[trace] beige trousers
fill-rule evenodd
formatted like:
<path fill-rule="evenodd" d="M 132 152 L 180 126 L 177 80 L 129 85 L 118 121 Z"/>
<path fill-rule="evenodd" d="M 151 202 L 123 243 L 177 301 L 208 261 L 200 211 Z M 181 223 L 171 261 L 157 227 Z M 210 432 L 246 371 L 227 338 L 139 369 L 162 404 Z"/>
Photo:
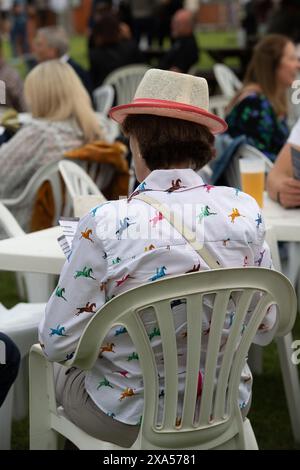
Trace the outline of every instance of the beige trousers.
<path fill-rule="evenodd" d="M 85 372 L 77 368 L 68 369 L 58 364 L 54 364 L 54 375 L 57 404 L 63 406 L 65 413 L 70 420 L 81 429 L 93 437 L 106 441 L 114 443 L 123 447 L 130 447 L 135 441 L 139 431 L 139 426 L 134 426 L 125 424 L 113 419 L 100 410 L 90 397 L 85 388 Z"/>

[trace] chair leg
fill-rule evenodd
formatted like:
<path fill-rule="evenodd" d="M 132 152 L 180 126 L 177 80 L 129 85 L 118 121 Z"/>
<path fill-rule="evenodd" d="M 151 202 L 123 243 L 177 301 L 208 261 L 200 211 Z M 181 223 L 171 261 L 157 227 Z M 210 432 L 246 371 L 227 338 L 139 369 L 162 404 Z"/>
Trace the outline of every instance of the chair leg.
<path fill-rule="evenodd" d="M 54 289 L 55 283 L 55 276 L 46 274 L 34 273 L 26 273 L 24 274 L 26 289 L 28 302 L 38 303 L 43 302 L 47 302 Z"/>
<path fill-rule="evenodd" d="M 31 350 L 30 357 L 30 450 L 57 450 L 59 441 L 58 434 L 51 427 L 51 409 L 50 402 L 52 402 L 54 398 L 54 390 L 53 379 L 50 385 L 50 375 L 53 371 L 52 364 L 48 363 L 43 356 Z"/>
<path fill-rule="evenodd" d="M 16 274 L 17 291 L 20 298 L 20 299 L 25 300 L 26 298 L 25 279 L 24 274 L 22 273 L 16 273 L 15 276 Z"/>
<path fill-rule="evenodd" d="M 250 422 L 248 418 L 246 418 L 243 423 L 244 436 L 245 442 L 245 450 L 258 450 L 258 446 L 254 432 Z"/>
<path fill-rule="evenodd" d="M 296 443 L 300 443 L 300 387 L 297 366 L 292 363 L 291 357 L 292 349 L 291 345 L 293 341 L 291 333 L 287 335 L 276 339 L 277 346 L 280 362 L 284 386 L 292 428 L 294 439 Z"/>
<path fill-rule="evenodd" d="M 248 362 L 251 372 L 257 375 L 261 375 L 263 372 L 263 350 L 261 346 L 254 344 L 252 344 L 250 349 L 249 352 L 248 358 Z"/>
<path fill-rule="evenodd" d="M 12 419 L 13 397 L 13 385 L 0 409 L 0 450 L 10 450 L 11 446 L 11 433 Z"/>
<path fill-rule="evenodd" d="M 28 390 L 29 386 L 28 373 L 28 354 L 22 358 L 18 374 L 18 376 L 14 385 L 13 415 L 13 420 L 18 421 L 24 419 L 28 415 L 29 403 L 29 395 Z"/>

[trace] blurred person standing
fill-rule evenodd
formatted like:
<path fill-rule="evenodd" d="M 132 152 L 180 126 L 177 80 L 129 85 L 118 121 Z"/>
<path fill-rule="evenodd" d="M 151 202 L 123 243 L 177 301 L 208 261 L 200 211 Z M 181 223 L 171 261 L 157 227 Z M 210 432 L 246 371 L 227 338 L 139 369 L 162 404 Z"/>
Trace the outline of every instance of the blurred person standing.
<path fill-rule="evenodd" d="M 102 15 L 94 26 L 92 34 L 95 46 L 90 52 L 91 75 L 93 88 L 99 87 L 107 75 L 114 70 L 120 67 L 135 63 L 143 62 L 143 57 L 135 42 L 130 36 L 125 39 L 122 25 L 115 14 L 111 12 L 107 12 Z"/>
<path fill-rule="evenodd" d="M 157 0 L 126 0 L 129 5 L 132 19 L 133 35 L 137 45 L 140 45 L 140 42 L 143 37 L 146 37 L 147 42 L 148 46 L 152 45 L 155 23 L 155 17 L 157 2 Z"/>
<path fill-rule="evenodd" d="M 13 0 L 0 0 L 0 5 L 1 25 L 1 34 L 7 34 L 9 30 L 9 15 L 13 4 Z"/>
<path fill-rule="evenodd" d="M 29 53 L 29 48 L 27 30 L 27 21 L 26 4 L 25 0 L 14 0 L 12 9 L 11 22 L 11 26 L 10 35 L 12 51 L 14 57 L 25 54 Z"/>
<path fill-rule="evenodd" d="M 159 4 L 157 8 L 157 16 L 156 21 L 157 23 L 156 30 L 159 46 L 162 47 L 165 38 L 171 39 L 171 20 L 176 11 L 183 7 L 183 0 L 160 0 Z"/>
<path fill-rule="evenodd" d="M 267 33 L 276 33 L 283 34 L 287 36 L 296 43 L 300 43 L 300 4 L 299 0 L 285 0 L 280 2 L 278 7 L 271 15 L 267 24 Z"/>

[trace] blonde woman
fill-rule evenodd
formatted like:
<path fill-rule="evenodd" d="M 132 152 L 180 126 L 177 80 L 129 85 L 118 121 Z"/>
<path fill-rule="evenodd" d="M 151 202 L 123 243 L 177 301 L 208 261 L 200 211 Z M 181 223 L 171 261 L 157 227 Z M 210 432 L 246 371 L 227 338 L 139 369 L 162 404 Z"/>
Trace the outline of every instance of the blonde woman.
<path fill-rule="evenodd" d="M 60 160 L 65 152 L 81 146 L 85 143 L 98 139 L 103 139 L 104 135 L 96 116 L 92 109 L 90 99 L 80 80 L 70 66 L 57 60 L 52 60 L 38 65 L 30 72 L 25 81 L 25 98 L 33 119 L 27 124 L 7 143 L 0 147 L 0 198 L 12 198 L 18 196 L 25 187 L 33 174 L 42 166 Z M 31 211 L 31 206 L 19 207 L 13 214 L 26 231 L 27 230 Z"/>

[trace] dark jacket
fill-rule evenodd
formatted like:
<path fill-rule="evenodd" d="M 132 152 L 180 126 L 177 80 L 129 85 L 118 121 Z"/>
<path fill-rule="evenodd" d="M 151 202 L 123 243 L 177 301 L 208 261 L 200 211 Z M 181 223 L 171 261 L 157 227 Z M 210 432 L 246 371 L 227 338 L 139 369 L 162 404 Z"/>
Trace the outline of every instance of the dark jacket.
<path fill-rule="evenodd" d="M 92 91 L 92 87 L 90 75 L 88 71 L 84 69 L 75 61 L 71 58 L 70 57 L 67 61 L 68 64 L 72 67 L 79 77 L 91 97 Z"/>
<path fill-rule="evenodd" d="M 130 40 L 123 40 L 117 43 L 106 45 L 92 49 L 90 54 L 91 75 L 93 90 L 101 85 L 108 74 L 117 68 L 131 64 L 143 62 L 143 56 L 138 49 L 134 41 Z"/>
<path fill-rule="evenodd" d="M 190 35 L 192 36 L 181 37 L 175 40 L 175 41 L 171 47 L 162 58 L 159 64 L 159 68 L 169 70 L 174 67 L 178 68 L 181 72 L 186 73 L 188 72 L 189 68 L 197 62 L 199 58 L 199 51 L 197 43 L 194 35 Z"/>

